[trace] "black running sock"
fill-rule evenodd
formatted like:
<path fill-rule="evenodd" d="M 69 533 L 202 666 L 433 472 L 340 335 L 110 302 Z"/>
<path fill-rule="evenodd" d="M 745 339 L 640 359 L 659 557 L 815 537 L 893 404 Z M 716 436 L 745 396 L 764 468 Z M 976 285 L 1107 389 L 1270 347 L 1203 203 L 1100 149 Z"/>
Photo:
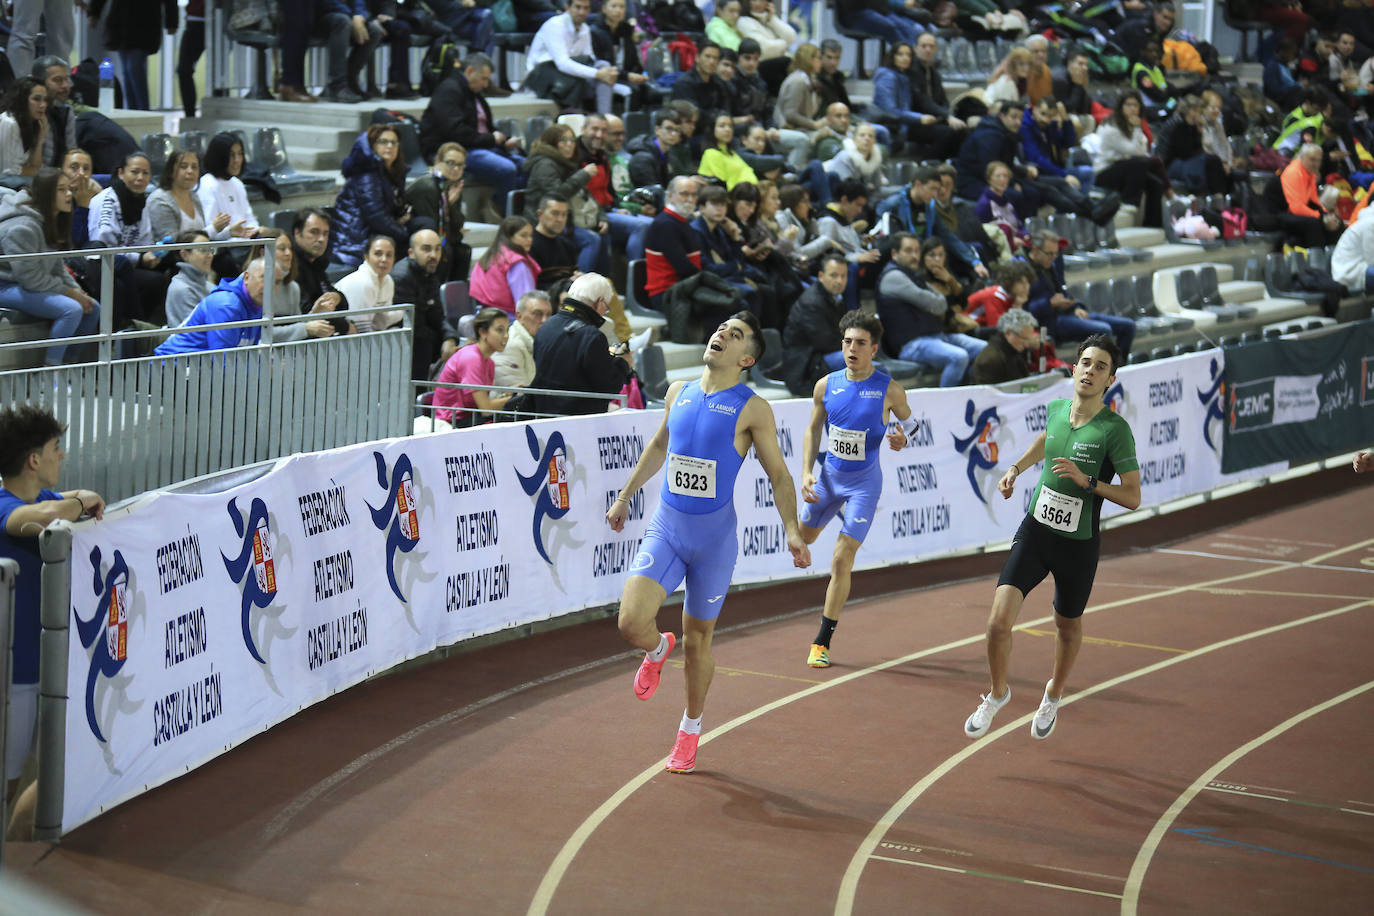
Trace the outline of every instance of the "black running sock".
<path fill-rule="evenodd" d="M 836 628 L 838 621 L 823 616 L 819 632 L 814 642 L 818 645 L 829 648 L 830 644 L 830 640 Z"/>

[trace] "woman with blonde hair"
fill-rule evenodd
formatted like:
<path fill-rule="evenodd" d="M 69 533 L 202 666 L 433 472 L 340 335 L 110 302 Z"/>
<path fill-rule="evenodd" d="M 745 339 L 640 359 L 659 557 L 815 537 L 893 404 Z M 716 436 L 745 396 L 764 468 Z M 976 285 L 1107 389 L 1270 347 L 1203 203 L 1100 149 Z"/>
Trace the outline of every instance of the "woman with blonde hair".
<path fill-rule="evenodd" d="M 1030 50 L 1024 47 L 1017 47 L 1012 49 L 993 71 L 983 95 L 984 101 L 990 108 L 995 101 L 1002 100 L 1025 105 L 1028 101 L 1028 83 L 1033 69 L 1034 59 Z"/>

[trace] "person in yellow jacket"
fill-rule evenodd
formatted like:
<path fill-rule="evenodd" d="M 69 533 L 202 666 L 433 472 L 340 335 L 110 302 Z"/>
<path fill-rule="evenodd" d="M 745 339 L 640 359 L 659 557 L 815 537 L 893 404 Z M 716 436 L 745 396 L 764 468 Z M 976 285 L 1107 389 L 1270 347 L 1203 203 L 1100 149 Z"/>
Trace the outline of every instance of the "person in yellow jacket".
<path fill-rule="evenodd" d="M 733 147 L 733 117 L 727 112 L 716 112 L 711 115 L 713 119 L 712 144 L 703 150 L 698 170 L 699 174 L 722 179 L 726 184 L 727 190 L 742 182 L 757 183 L 758 179 L 755 173 Z"/>

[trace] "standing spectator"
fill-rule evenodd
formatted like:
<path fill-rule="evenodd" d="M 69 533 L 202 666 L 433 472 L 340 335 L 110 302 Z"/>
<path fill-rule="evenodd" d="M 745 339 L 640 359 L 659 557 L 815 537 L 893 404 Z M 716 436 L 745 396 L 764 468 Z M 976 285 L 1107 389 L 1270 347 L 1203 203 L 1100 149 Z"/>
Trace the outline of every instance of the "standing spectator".
<path fill-rule="evenodd" d="M 206 230 L 217 240 L 228 239 L 231 216 L 227 213 L 218 213 L 214 221 L 207 221 L 202 203 L 195 191 L 201 176 L 198 156 L 193 151 L 179 150 L 167 158 L 159 183 L 159 188 L 150 194 L 147 205 L 153 238 L 160 240 L 172 239 L 187 230 Z"/>
<path fill-rule="evenodd" d="M 184 113 L 189 118 L 195 118 L 199 96 L 195 80 L 196 66 L 205 49 L 205 0 L 187 0 L 186 19 L 178 51 L 176 71 Z"/>
<path fill-rule="evenodd" d="M 156 0 L 150 3 L 145 0 L 90 0 L 87 10 L 92 23 L 99 22 L 107 4 L 109 8 L 104 20 L 104 38 L 106 50 L 117 50 L 124 93 L 125 108 L 136 110 L 148 110 L 150 106 L 147 73 L 147 58 L 161 50 L 163 29 L 169 35 L 175 35 L 178 27 L 177 0 Z"/>
<path fill-rule="evenodd" d="M 93 333 L 98 329 L 99 313 L 97 303 L 81 289 L 67 272 L 59 256 L 50 258 L 0 261 L 0 305 L 53 322 L 49 335 L 54 341 Z M 69 250 L 72 201 L 69 177 L 54 170 L 45 170 L 36 177 L 28 191 L 0 191 L 0 253 L 12 255 Z M 46 366 L 60 365 L 67 353 L 67 344 L 59 343 L 48 348 L 45 357 Z"/>
<path fill-rule="evenodd" d="M 1140 94 L 1130 89 L 1122 95 L 1114 111 L 1097 131 L 1099 142 L 1093 160 L 1096 182 L 1102 187 L 1119 192 L 1124 201 L 1135 204 L 1143 200 L 1142 225 L 1157 228 L 1164 226 L 1162 202 L 1165 195 L 1172 196 L 1172 187 L 1163 163 L 1158 157 L 1150 154 L 1149 141 L 1144 132 L 1142 102 Z"/>
<path fill-rule="evenodd" d="M 593 163 L 581 166 L 576 162 L 577 140 L 569 126 L 555 123 L 547 129 L 533 146 L 523 168 L 527 171 L 526 218 L 533 220 L 538 219 L 538 211 L 549 194 L 560 195 L 568 204 L 573 223 L 572 232 L 578 251 L 577 265 L 581 271 L 593 271 L 598 265 L 609 261 L 609 226 L 602 217 L 598 206 L 587 190 L 588 183 L 599 174 L 599 167 Z"/>
<path fill-rule="evenodd" d="M 536 372 L 530 388 L 565 391 L 616 393 L 627 383 L 631 371 L 631 360 L 629 344 L 621 344 L 612 351 L 601 329 L 615 292 L 606 277 L 590 272 L 574 279 L 561 305 L 535 334 L 533 350 Z M 606 412 L 609 402 L 595 399 L 535 395 L 533 408 L 536 412 L 575 415 Z"/>
<path fill-rule="evenodd" d="M 696 180 L 686 176 L 677 176 L 667 184 L 665 208 L 657 214 L 645 235 L 646 285 L 650 306 L 659 311 L 664 311 L 661 303 L 663 295 L 669 288 L 699 272 L 702 264 L 701 240 L 690 225 L 696 206 L 698 190 Z"/>
<path fill-rule="evenodd" d="M 412 213 L 413 227 L 433 226 L 442 242 L 443 259 L 439 271 L 443 281 L 466 280 L 470 271 L 472 249 L 463 240 L 465 231 L 462 204 L 466 152 L 459 143 L 450 142 L 441 145 L 435 156 L 433 168 L 426 174 L 414 180 L 406 187 L 405 196 Z"/>
<path fill-rule="evenodd" d="M 1081 340 L 1098 333 L 1113 337 L 1121 350 L 1123 361 L 1129 353 L 1135 333 L 1135 322 L 1128 318 L 1090 311 L 1080 303 L 1066 295 L 1060 237 L 1052 230 L 1042 229 L 1032 232 L 1029 259 L 1035 273 L 1026 307 L 1054 340 Z"/>
<path fill-rule="evenodd" d="M 440 236 L 432 230 L 422 229 L 411 235 L 407 257 L 396 264 L 390 274 L 394 287 L 393 302 L 413 304 L 414 310 L 411 379 L 423 380 L 429 377 L 429 368 L 439 356 L 442 341 L 452 332 L 456 337 L 456 329 L 445 328 L 445 310 L 442 298 L 442 281 L 440 277 L 442 242 Z"/>
<path fill-rule="evenodd" d="M 568 232 L 569 204 L 568 199 L 554 192 L 544 196 L 539 206 L 529 249 L 530 255 L 539 266 L 541 271 L 536 283 L 539 289 L 551 289 L 559 283 L 572 278 L 578 271 L 578 263 L 583 256 L 575 236 Z"/>
<path fill-rule="evenodd" d="M 433 160 L 440 146 L 447 142 L 457 142 L 467 151 L 467 171 L 474 179 L 492 186 L 492 202 L 497 212 L 486 214 L 485 221 L 498 224 L 506 207 L 507 194 L 515 187 L 523 159 L 519 152 L 520 140 L 495 130 L 491 110 L 483 94 L 490 86 L 493 63 L 485 54 L 469 54 L 461 71 L 455 69 L 440 82 L 423 113 L 419 127 L 421 150 L 427 159 Z"/>
<path fill-rule="evenodd" d="M 36 731 L 40 651 L 40 584 L 43 577 L 38 535 L 55 520 L 75 521 L 84 517 L 103 518 L 104 500 L 98 493 L 85 489 L 55 492 L 65 454 L 60 441 L 66 429 L 47 409 L 22 404 L 0 410 L 0 558 L 16 560 L 20 571 L 15 586 L 11 646 L 0 650 L 11 654 L 9 670 L 7 746 L 5 764 L 7 812 L 11 807 Z"/>
<path fill-rule="evenodd" d="M 149 160 L 144 154 L 136 152 L 127 156 L 108 187 L 92 199 L 88 217 L 88 238 L 104 247 L 146 246 L 154 244 L 148 212 L 146 191 L 151 175 Z M 118 257 L 134 269 L 132 281 L 137 291 L 135 295 L 119 298 L 115 304 L 115 328 L 122 328 L 135 319 L 161 325 L 167 278 L 157 270 L 160 259 L 151 252 L 125 254 Z"/>
<path fill-rule="evenodd" d="M 303 310 L 316 311 L 318 306 L 327 305 L 326 310 L 346 310 L 350 304 L 334 287 L 326 274 L 331 260 L 329 253 L 332 225 L 330 217 L 322 210 L 311 207 L 298 212 L 292 226 L 292 248 L 301 294 L 301 306 Z M 344 323 L 340 333 L 346 333 L 348 327 Z"/>
<path fill-rule="evenodd" d="M 1306 142 L 1298 149 L 1298 154 L 1284 169 L 1280 175 L 1280 181 L 1288 211 L 1283 222 L 1284 228 L 1296 235 L 1303 247 L 1313 248 L 1334 244 L 1339 236 L 1342 226 L 1339 216 L 1323 207 L 1319 200 L 1318 181 L 1322 158 L 1321 146 Z"/>
<path fill-rule="evenodd" d="M 442 383 L 473 385 L 492 385 L 494 380 L 495 367 L 492 357 L 503 350 L 508 339 L 509 321 L 507 313 L 496 308 L 483 308 L 474 317 L 474 327 L 478 339 L 450 356 L 436 381 Z M 435 389 L 433 401 L 436 419 L 455 427 L 470 426 L 483 421 L 475 411 L 491 412 L 502 409 L 511 396 L 507 393 L 495 395 L 480 389 L 460 389 L 439 387 Z"/>
<path fill-rule="evenodd" d="M 470 296 L 479 305 L 499 308 L 509 316 L 514 316 L 516 303 L 524 294 L 534 289 L 542 268 L 530 255 L 533 238 L 533 226 L 522 217 L 512 216 L 503 220 L 498 229 L 497 237 L 477 261 L 470 279 Z"/>
<path fill-rule="evenodd" d="M 43 82 L 29 77 L 21 77 L 13 82 L 0 98 L 0 174 L 8 176 L 33 176 L 43 165 L 43 154 L 45 141 L 50 128 L 47 112 L 48 103 L 46 86 Z"/>
<path fill-rule="evenodd" d="M 403 314 L 396 312 L 356 313 L 361 309 L 391 306 L 394 301 L 394 281 L 390 275 L 395 261 L 395 243 L 389 235 L 373 235 L 367 240 L 364 259 L 357 269 L 337 282 L 337 288 L 348 300 L 353 313 L 349 318 L 359 332 L 385 330 L 402 322 Z"/>
<path fill-rule="evenodd" d="M 619 70 L 603 61 L 594 61 L 590 31 L 586 23 L 590 10 L 590 0 L 570 0 L 566 12 L 550 18 L 540 26 L 529 48 L 527 65 L 529 69 L 522 87 L 542 98 L 552 99 L 563 109 L 610 111 L 612 94 L 630 95 L 629 86 L 618 83 Z M 594 97 L 594 104 L 588 104 L 588 100 Z"/>
<path fill-rule="evenodd" d="M 222 132 L 215 135 L 208 144 L 196 192 L 204 216 L 208 221 L 205 226 L 220 236 L 238 238 L 251 237 L 259 227 L 245 188 L 240 178 L 245 158 L 241 141 L 232 133 Z"/>
<path fill-rule="evenodd" d="M 52 56 L 45 56 L 35 61 L 31 73 L 34 78 L 43 81 L 47 91 L 47 117 L 49 128 L 44 138 L 43 162 L 45 166 L 59 168 L 67 150 L 76 147 L 76 115 L 70 104 L 72 84 L 70 64 L 64 59 Z"/>
<path fill-rule="evenodd" d="M 891 348 L 897 351 L 901 359 L 935 367 L 941 372 L 940 387 L 950 387 L 962 384 L 971 361 L 986 345 L 984 341 L 962 334 L 946 333 L 943 327 L 948 306 L 945 297 L 922 284 L 919 272 L 920 244 L 915 237 L 907 233 L 898 233 L 893 238 L 893 258 L 880 275 L 877 292 L 877 313 L 884 324 Z"/>
<path fill-rule="evenodd" d="M 669 166 L 669 152 L 682 141 L 682 132 L 675 112 L 669 108 L 663 108 L 653 112 L 653 135 L 633 138 L 626 146 L 626 152 L 630 154 L 629 175 L 631 184 L 637 188 L 656 184 L 665 187 L 673 176 Z"/>
<path fill-rule="evenodd" d="M 278 0 L 281 18 L 280 33 L 281 79 L 278 89 L 279 100 L 293 102 L 315 102 L 319 100 L 305 89 L 304 64 L 305 54 L 312 39 L 324 39 L 327 50 L 327 81 L 324 98 L 330 101 L 355 103 L 363 99 L 348 87 L 349 49 L 355 33 L 350 7 L 342 0 Z"/>
<path fill-rule="evenodd" d="M 634 25 L 627 17 L 626 0 L 603 0 L 599 16 L 590 25 L 595 59 L 607 61 L 618 70 L 620 80 L 628 83 L 632 90 L 627 103 L 627 108 L 642 108 L 647 106 L 649 95 L 647 90 L 648 78 L 643 71 L 643 66 L 635 39 L 636 31 Z"/>
<path fill-rule="evenodd" d="M 844 367 L 839 321 L 847 311 L 843 301 L 843 293 L 848 280 L 848 268 L 844 257 L 836 252 L 822 256 L 818 282 L 808 287 L 792 308 L 782 333 L 784 350 L 783 371 L 790 392 L 800 397 L 827 373 Z"/>
<path fill-rule="evenodd" d="M 477 52 L 489 56 L 495 52 L 495 24 L 492 10 L 479 5 L 475 0 L 424 0 L 438 21 L 458 38 L 463 39 L 470 52 Z"/>
<path fill-rule="evenodd" d="M 405 199 L 406 165 L 400 151 L 399 135 L 392 125 L 374 124 L 358 137 L 341 167 L 345 183 L 335 202 L 336 215 L 334 261 L 354 268 L 362 261 L 366 239 L 375 234 L 389 235 L 397 247 L 407 244 L 409 233 L 406 227 L 412 216 Z"/>
<path fill-rule="evenodd" d="M 166 323 L 168 327 L 178 327 L 213 289 L 215 284 L 211 273 L 212 249 L 206 248 L 178 249 L 177 273 L 170 280 L 165 305 Z M 191 229 L 178 234 L 174 241 L 178 245 L 208 242 L 209 238 L 204 229 Z M 282 313 L 288 313 L 288 309 L 281 308 Z"/>
<path fill-rule="evenodd" d="M 6 53 L 14 72 L 20 75 L 32 66 L 36 48 L 35 40 L 39 32 L 40 19 L 42 20 L 47 55 L 66 61 L 70 58 L 74 43 L 75 29 L 72 0 L 14 0 L 10 34 Z"/>
<path fill-rule="evenodd" d="M 533 290 L 522 295 L 516 305 L 516 319 L 510 326 L 510 331 L 504 351 L 492 354 L 495 367 L 494 383 L 500 387 L 528 387 L 535 376 L 535 367 L 533 351 L 534 337 L 551 314 L 552 310 L 548 294 L 540 290 Z"/>
<path fill-rule="evenodd" d="M 1000 317 L 996 325 L 996 333 L 975 359 L 971 367 L 972 385 L 994 385 L 1025 378 L 1030 374 L 1027 350 L 1040 344 L 1037 320 L 1030 313 L 1018 308 L 1009 310 Z"/>

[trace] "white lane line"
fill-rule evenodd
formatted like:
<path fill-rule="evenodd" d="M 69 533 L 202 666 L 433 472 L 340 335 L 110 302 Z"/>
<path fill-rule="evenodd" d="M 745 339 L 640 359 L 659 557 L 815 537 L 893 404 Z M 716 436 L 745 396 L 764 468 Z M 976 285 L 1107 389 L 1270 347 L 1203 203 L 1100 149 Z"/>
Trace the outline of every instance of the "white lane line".
<path fill-rule="evenodd" d="M 1034 718 L 1034 713 L 1029 713 L 974 742 L 933 769 L 889 809 L 875 825 L 853 856 L 842 880 L 835 908 L 836 916 L 849 916 L 852 912 L 859 881 L 866 862 L 871 856 L 879 841 L 928 788 L 982 748 L 988 746 L 997 739 L 1026 726 Z M 1232 637 L 1200 648 L 1183 655 L 1177 655 L 1089 687 L 1078 693 L 1063 696 L 1061 706 L 1081 700 L 1124 683 L 1237 644 L 1343 614 L 1374 604 L 1370 599 L 1339 608 Z"/>
<path fill-rule="evenodd" d="M 575 857 L 591 835 L 622 802 L 662 770 L 664 760 L 660 760 L 634 777 L 583 821 L 569 837 L 544 874 L 527 911 L 527 916 L 544 916 L 561 881 Z M 984 641 L 984 634 L 976 635 L 865 668 L 839 677 L 824 684 L 802 690 L 755 709 L 703 734 L 699 742 L 701 746 L 773 710 L 866 675 L 885 670 L 933 654 Z M 1263 569 L 1120 599 L 1088 608 L 1086 614 L 1263 576 L 1299 564 L 1285 563 Z M 1035 626 L 1050 622 L 1052 616 L 1024 622 L 1023 626 Z M 1341 549 L 1341 551 L 1359 548 L 1374 543 L 1374 538 Z M 1320 555 L 1312 561 L 1324 560 L 1327 555 Z"/>
<path fill-rule="evenodd" d="M 1340 546 L 1333 543 L 1286 539 L 1282 540 L 1261 536 L 1249 536 L 1229 533 L 1218 537 L 1225 540 L 1251 540 L 1283 545 L 1298 545 L 1332 548 Z"/>
<path fill-rule="evenodd" d="M 1156 823 L 1139 850 L 1127 879 L 1121 910 L 1123 916 L 1133 916 L 1137 911 L 1141 886 L 1146 872 L 1157 848 L 1165 834 L 1190 802 L 1207 784 L 1250 752 L 1316 715 L 1374 688 L 1373 680 L 1296 714 L 1265 733 L 1233 751 L 1204 773 L 1186 790 L 1174 802 Z"/>
<path fill-rule="evenodd" d="M 1160 548 L 1152 552 L 1242 562 L 1267 564 L 1287 568 L 1306 568 L 1341 572 L 1374 573 L 1374 569 L 1340 566 L 1310 562 L 1283 560 L 1272 558 L 1248 557 L 1171 548 Z M 1343 553 L 1347 550 L 1339 550 L 1332 553 Z"/>
<path fill-rule="evenodd" d="M 1290 803 L 1305 807 L 1336 811 L 1374 817 L 1374 811 L 1352 809 L 1337 805 L 1320 803 L 1284 796 L 1280 796 L 1221 786 L 1208 785 L 1204 787 L 1204 791 L 1219 792 L 1249 798 L 1277 801 L 1283 803 Z"/>
<path fill-rule="evenodd" d="M 874 855 L 873 859 L 899 864 L 945 871 L 978 877 L 990 878 L 1012 883 L 1029 885 L 1121 900 L 1121 894 L 1092 890 L 1083 888 L 1040 881 L 976 870 L 939 865 L 934 863 L 919 862 L 911 860 Z"/>

